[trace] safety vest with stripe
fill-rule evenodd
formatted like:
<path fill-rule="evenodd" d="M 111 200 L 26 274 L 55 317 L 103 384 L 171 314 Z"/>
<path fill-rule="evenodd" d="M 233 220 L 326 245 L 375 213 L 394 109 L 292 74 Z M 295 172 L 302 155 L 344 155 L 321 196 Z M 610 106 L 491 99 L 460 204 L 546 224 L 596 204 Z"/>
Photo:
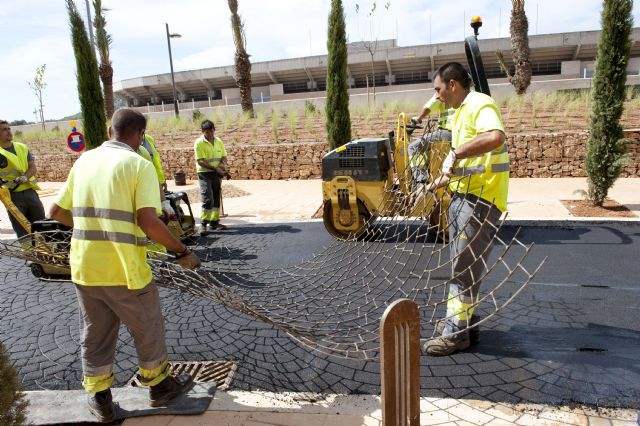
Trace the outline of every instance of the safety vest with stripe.
<path fill-rule="evenodd" d="M 126 286 L 130 289 L 144 288 L 153 278 L 146 260 L 146 251 L 149 241 L 137 223 L 137 210 L 147 207 L 154 207 L 156 211 L 160 210 L 159 184 L 153 166 L 125 144 L 109 140 L 97 148 L 83 154 L 75 163 L 57 202 L 60 207 L 71 210 L 74 222 L 71 244 L 70 261 L 73 282 L 81 285 L 94 286 Z"/>
<path fill-rule="evenodd" d="M 6 167 L 0 168 L 0 179 L 7 181 L 11 181 L 20 176 L 25 175 L 29 167 L 28 160 L 29 149 L 25 144 L 14 142 L 13 146 L 15 150 L 15 154 L 1 147 L 0 148 L 0 154 L 6 158 Z M 29 189 L 40 189 L 35 178 L 36 177 L 31 177 L 28 182 L 23 183 L 15 188 L 9 188 L 15 192 L 20 192 Z"/>
<path fill-rule="evenodd" d="M 450 185 L 451 190 L 462 194 L 471 193 L 492 203 L 501 211 L 505 211 L 507 207 L 507 200 L 509 176 L 509 160 L 507 144 L 505 143 L 492 151 L 476 156 L 458 160 L 455 165 Z M 499 109 L 492 98 L 479 92 L 470 92 L 455 113 L 452 132 L 452 148 L 458 148 L 471 140 L 480 133 L 493 130 L 504 131 Z M 480 111 L 486 108 L 490 110 L 489 114 L 484 110 L 483 121 L 488 116 L 492 118 L 488 123 L 480 122 Z"/>
<path fill-rule="evenodd" d="M 223 158 L 227 155 L 225 148 L 220 138 L 215 137 L 213 143 L 210 143 L 203 135 L 196 140 L 194 145 L 196 164 L 196 169 L 198 173 L 204 173 L 212 171 L 205 168 L 198 164 L 198 160 L 204 159 L 207 164 L 212 168 L 218 167 Z"/>
<path fill-rule="evenodd" d="M 156 148 L 154 139 L 150 135 L 146 134 L 138 150 L 139 154 L 152 163 L 156 171 L 157 177 L 160 184 L 165 183 L 165 178 L 160 159 Z"/>

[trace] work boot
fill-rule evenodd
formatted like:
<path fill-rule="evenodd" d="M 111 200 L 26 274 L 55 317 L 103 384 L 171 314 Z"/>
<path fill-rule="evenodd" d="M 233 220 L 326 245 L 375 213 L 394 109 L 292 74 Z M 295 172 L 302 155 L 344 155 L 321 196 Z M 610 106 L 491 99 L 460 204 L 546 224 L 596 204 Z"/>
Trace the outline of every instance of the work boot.
<path fill-rule="evenodd" d="M 93 416 L 95 416 L 98 421 L 102 423 L 106 423 L 114 421 L 116 417 L 114 405 L 112 401 L 112 395 L 110 389 L 90 394 L 88 400 L 89 410 Z"/>
<path fill-rule="evenodd" d="M 199 231 L 200 236 L 203 236 L 207 234 L 207 225 L 209 225 L 205 222 L 202 222 L 200 226 Z"/>
<path fill-rule="evenodd" d="M 480 338 L 480 331 L 478 323 L 481 319 L 481 318 L 477 316 L 473 316 L 471 321 L 471 325 L 468 331 L 469 339 L 471 345 L 474 345 L 478 343 Z M 436 334 L 441 335 L 444 330 L 445 322 L 443 321 L 439 321 L 436 325 Z"/>
<path fill-rule="evenodd" d="M 445 336 L 439 336 L 439 337 L 427 340 L 422 349 L 426 355 L 433 356 L 445 356 L 453 354 L 453 353 L 467 349 L 470 345 L 470 341 L 468 336 L 463 336 L 462 338 L 458 338 Z"/>
<path fill-rule="evenodd" d="M 149 390 L 149 402 L 151 407 L 157 407 L 166 406 L 171 401 L 182 394 L 187 392 L 193 386 L 193 378 L 189 375 L 185 374 L 178 377 L 170 375 L 158 384 L 150 387 Z"/>
<path fill-rule="evenodd" d="M 228 228 L 226 226 L 221 224 L 217 221 L 214 221 L 210 223 L 211 230 L 224 230 Z"/>

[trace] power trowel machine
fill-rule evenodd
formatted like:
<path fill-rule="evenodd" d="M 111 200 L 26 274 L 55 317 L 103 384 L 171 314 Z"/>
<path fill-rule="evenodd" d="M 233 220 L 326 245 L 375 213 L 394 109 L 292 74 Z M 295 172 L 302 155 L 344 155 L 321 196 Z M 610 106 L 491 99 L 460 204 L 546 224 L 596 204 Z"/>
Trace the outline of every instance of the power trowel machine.
<path fill-rule="evenodd" d="M 359 139 L 338 147 L 324 156 L 322 163 L 323 195 L 323 220 L 325 227 L 330 234 L 339 239 L 357 238 L 365 233 L 368 227 L 376 218 L 397 216 L 423 218 L 429 218 L 430 223 L 439 230 L 441 238 L 447 238 L 443 231 L 447 229 L 447 213 L 450 196 L 446 188 L 442 188 L 434 194 L 426 194 L 422 190 L 422 196 L 415 197 L 417 185 L 413 178 L 412 170 L 413 166 L 408 154 L 409 138 L 415 130 L 424 128 L 410 122 L 405 113 L 400 113 L 395 131 L 390 132 L 388 137 Z M 471 24 L 475 34 L 465 39 L 465 52 L 475 89 L 490 96 L 489 89 L 477 41 L 478 30 L 482 24 L 480 17 L 473 17 Z M 431 182 L 439 177 L 442 163 L 450 149 L 451 141 L 430 139 L 420 156 L 424 172 Z M 435 121 L 430 121 L 424 129 L 423 138 L 435 129 Z"/>

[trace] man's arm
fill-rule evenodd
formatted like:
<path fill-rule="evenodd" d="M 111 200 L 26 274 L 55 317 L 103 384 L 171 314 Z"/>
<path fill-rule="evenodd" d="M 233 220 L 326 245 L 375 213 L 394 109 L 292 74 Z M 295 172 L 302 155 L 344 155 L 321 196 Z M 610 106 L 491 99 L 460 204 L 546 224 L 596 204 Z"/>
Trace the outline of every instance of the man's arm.
<path fill-rule="evenodd" d="M 28 163 L 28 169 L 25 174 L 28 180 L 29 179 L 37 174 L 37 170 L 36 165 L 34 160 L 29 160 Z"/>
<path fill-rule="evenodd" d="M 164 224 L 156 215 L 155 208 L 151 207 L 138 209 L 137 212 L 138 225 L 149 238 L 158 243 L 166 247 L 173 252 L 180 253 L 186 250 L 187 247 L 174 236 Z"/>
<path fill-rule="evenodd" d="M 414 116 L 411 120 L 417 122 L 417 123 L 421 123 L 424 118 L 430 114 L 430 110 L 427 106 L 423 107 L 423 108 L 418 116 Z"/>
<path fill-rule="evenodd" d="M 465 158 L 481 155 L 491 151 L 501 146 L 505 140 L 505 134 L 499 130 L 494 130 L 482 133 L 481 133 L 468 142 L 459 147 L 455 151 L 457 161 Z"/>
<path fill-rule="evenodd" d="M 69 227 L 73 228 L 74 223 L 73 222 L 73 217 L 71 211 L 65 209 L 54 203 L 51 207 L 49 212 L 49 216 L 53 219 Z"/>
<path fill-rule="evenodd" d="M 215 171 L 216 171 L 216 169 L 211 167 L 204 159 L 198 159 L 197 161 L 198 165 L 199 165 L 208 170 Z"/>

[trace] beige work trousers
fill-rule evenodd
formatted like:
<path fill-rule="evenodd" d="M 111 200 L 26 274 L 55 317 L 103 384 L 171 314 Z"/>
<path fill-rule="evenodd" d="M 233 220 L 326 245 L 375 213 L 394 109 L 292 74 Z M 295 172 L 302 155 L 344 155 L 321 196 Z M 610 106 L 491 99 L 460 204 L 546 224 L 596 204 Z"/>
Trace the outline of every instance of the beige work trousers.
<path fill-rule="evenodd" d="M 156 369 L 167 359 L 164 320 L 161 310 L 158 288 L 153 280 L 144 289 L 130 290 L 125 286 L 93 286 L 75 285 L 80 308 L 80 328 L 82 367 L 85 376 L 100 376 L 111 372 L 117 343 L 120 324 L 124 323 L 132 334 L 138 357 L 138 364 L 141 369 L 150 370 Z"/>

